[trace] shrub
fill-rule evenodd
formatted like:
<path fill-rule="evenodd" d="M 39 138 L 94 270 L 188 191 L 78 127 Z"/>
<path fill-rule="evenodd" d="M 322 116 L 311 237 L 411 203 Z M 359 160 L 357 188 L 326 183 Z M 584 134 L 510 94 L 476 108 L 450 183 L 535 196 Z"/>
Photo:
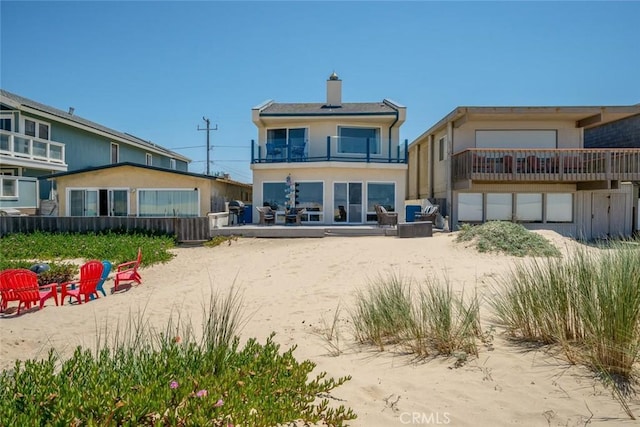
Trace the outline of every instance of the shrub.
<path fill-rule="evenodd" d="M 502 221 L 490 221 L 483 224 L 474 226 L 467 224 L 463 224 L 456 238 L 456 242 L 473 242 L 479 252 L 500 252 L 520 257 L 527 256 L 560 257 L 560 251 L 541 235 L 531 232 L 521 225 L 514 223 Z"/>

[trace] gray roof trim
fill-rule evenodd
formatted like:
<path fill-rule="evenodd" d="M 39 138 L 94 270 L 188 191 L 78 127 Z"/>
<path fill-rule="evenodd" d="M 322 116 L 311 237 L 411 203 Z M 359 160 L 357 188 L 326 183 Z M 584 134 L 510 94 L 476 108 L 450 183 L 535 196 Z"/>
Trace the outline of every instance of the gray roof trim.
<path fill-rule="evenodd" d="M 115 130 L 83 118 L 74 114 L 69 113 L 12 93 L 0 88 L 1 101 L 5 102 L 9 105 L 33 114 L 43 114 L 53 116 L 55 119 L 79 128 L 89 128 L 88 130 L 95 133 L 103 133 L 116 140 L 169 156 L 178 160 L 187 162 L 191 162 L 191 159 L 154 143 L 132 135 Z"/>

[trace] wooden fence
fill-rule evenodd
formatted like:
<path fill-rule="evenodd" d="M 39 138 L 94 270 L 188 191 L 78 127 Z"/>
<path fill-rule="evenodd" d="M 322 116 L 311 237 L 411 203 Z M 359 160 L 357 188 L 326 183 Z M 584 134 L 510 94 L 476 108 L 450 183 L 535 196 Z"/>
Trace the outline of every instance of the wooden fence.
<path fill-rule="evenodd" d="M 119 217 L 61 217 L 39 216 L 0 216 L 0 237 L 14 233 L 30 233 L 35 231 L 54 232 L 69 232 L 73 233 L 96 232 L 110 230 L 124 230 L 129 231 L 144 230 L 162 234 L 175 235 L 178 242 L 205 241 L 210 239 L 210 229 L 208 217 L 186 218 L 179 218 L 175 217 L 167 218 Z"/>

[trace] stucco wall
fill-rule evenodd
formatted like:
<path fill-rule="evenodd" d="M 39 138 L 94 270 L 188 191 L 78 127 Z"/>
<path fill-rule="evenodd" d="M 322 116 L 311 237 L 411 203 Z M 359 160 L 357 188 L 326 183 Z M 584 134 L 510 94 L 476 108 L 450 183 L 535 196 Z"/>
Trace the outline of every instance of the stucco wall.
<path fill-rule="evenodd" d="M 298 164 L 292 165 L 288 168 L 254 169 L 253 174 L 253 206 L 263 206 L 263 200 L 262 183 L 267 182 L 285 182 L 288 173 L 294 182 L 312 181 L 317 182 L 323 182 L 324 198 L 323 209 L 324 223 L 332 223 L 334 194 L 333 193 L 334 183 L 358 182 L 363 184 L 363 209 L 366 209 L 367 194 L 366 186 L 367 182 L 395 182 L 395 208 L 399 215 L 404 216 L 403 210 L 406 191 L 406 165 L 397 165 L 357 163 L 347 166 L 338 166 L 332 162 L 319 162 L 302 165 Z M 257 215 L 254 215 L 254 222 L 257 222 Z"/>

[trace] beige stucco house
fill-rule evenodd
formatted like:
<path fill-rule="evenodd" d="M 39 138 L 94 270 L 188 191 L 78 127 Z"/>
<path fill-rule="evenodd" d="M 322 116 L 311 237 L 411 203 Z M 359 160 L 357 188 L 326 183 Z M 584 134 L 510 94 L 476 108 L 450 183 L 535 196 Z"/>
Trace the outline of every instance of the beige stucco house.
<path fill-rule="evenodd" d="M 269 205 L 277 212 L 276 223 L 284 223 L 285 211 L 291 207 L 307 209 L 302 218 L 302 224 L 366 224 L 376 222 L 375 204 L 382 204 L 389 210 L 402 214 L 406 190 L 407 157 L 406 152 L 407 144 L 399 142 L 399 129 L 405 120 L 406 108 L 388 99 L 377 102 L 351 103 L 342 102 L 342 82 L 334 72 L 326 82 L 326 101 L 311 103 L 279 103 L 268 101 L 252 109 L 252 119 L 258 130 L 258 140 L 252 141 L 253 207 Z M 254 223 L 258 219 L 254 213 Z"/>
<path fill-rule="evenodd" d="M 210 176 L 131 163 L 119 163 L 69 172 L 57 173 L 46 177 L 52 184 L 57 202 L 59 216 L 128 216 L 151 217 L 187 217 L 206 216 L 209 212 L 225 212 L 225 203 L 235 199 L 245 202 L 251 201 L 251 185 L 237 182 L 224 177 Z"/>
<path fill-rule="evenodd" d="M 491 220 L 517 221 L 532 229 L 543 228 L 555 230 L 565 235 L 590 239 L 611 236 L 629 236 L 634 230 L 639 205 L 640 149 L 584 149 L 584 130 L 640 113 L 640 105 L 602 107 L 458 107 L 412 142 L 409 147 L 408 194 L 407 204 L 425 204 L 427 200 L 439 203 L 452 231 L 463 223 L 479 223 Z"/>

